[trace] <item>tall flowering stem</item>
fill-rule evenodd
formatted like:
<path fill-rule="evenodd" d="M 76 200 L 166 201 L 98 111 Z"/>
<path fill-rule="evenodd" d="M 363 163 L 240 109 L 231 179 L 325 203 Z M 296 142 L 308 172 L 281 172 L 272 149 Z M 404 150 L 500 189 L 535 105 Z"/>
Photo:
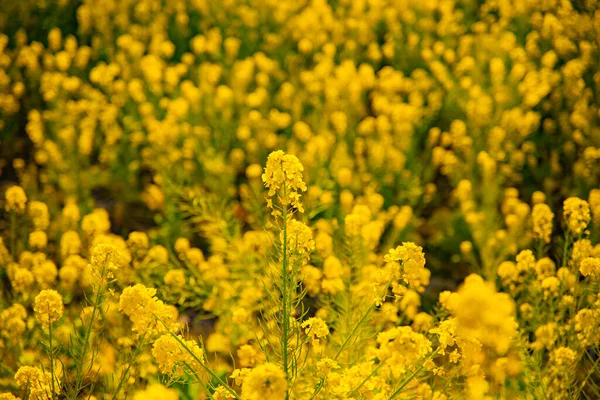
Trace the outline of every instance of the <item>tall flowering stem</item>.
<path fill-rule="evenodd" d="M 62 317 L 64 310 L 63 300 L 61 295 L 57 292 L 53 290 L 42 290 L 36 297 L 34 303 L 34 310 L 36 314 L 36 319 L 40 322 L 43 327 L 48 329 L 48 334 L 49 344 L 48 351 L 50 360 L 51 378 L 51 388 L 52 398 L 55 398 L 57 392 L 54 365 L 54 356 L 52 324 L 57 321 Z"/>
<path fill-rule="evenodd" d="M 283 314 L 283 324 L 282 347 L 282 351 L 283 369 L 286 376 L 289 380 L 288 370 L 289 366 L 288 357 L 289 327 L 288 296 L 288 290 L 287 286 L 288 280 L 287 273 L 288 269 L 287 246 L 288 242 L 287 237 L 287 223 L 288 213 L 287 206 L 283 205 L 282 209 L 283 217 L 283 241 L 282 248 L 283 252 L 282 267 L 282 284 Z M 284 197 L 285 195 L 286 188 L 284 183 Z"/>
<path fill-rule="evenodd" d="M 279 324 L 282 331 L 280 343 L 282 368 L 288 382 L 292 380 L 291 373 L 295 369 L 294 352 L 290 352 L 289 343 L 292 336 L 290 320 L 293 314 L 294 295 L 296 287 L 294 277 L 298 267 L 308 262 L 309 254 L 314 248 L 314 243 L 310 229 L 304 224 L 292 218 L 294 211 L 305 212 L 299 196 L 307 189 L 302 177 L 303 166 L 296 156 L 286 154 L 282 151 L 275 151 L 269 155 L 262 179 L 269 191 L 267 201 L 268 206 L 272 211 L 272 216 L 283 219 L 279 236 L 280 242 L 281 280 L 279 286 L 282 302 L 281 306 L 282 318 Z M 286 393 L 286 398 L 289 398 L 289 389 Z"/>
<path fill-rule="evenodd" d="M 84 366 L 89 351 L 91 346 L 91 337 L 93 326 L 103 300 L 105 287 L 114 280 L 114 273 L 119 267 L 121 260 L 121 256 L 116 247 L 105 244 L 99 244 L 93 247 L 90 263 L 88 266 L 90 274 L 91 284 L 94 289 L 94 298 L 91 305 L 92 309 L 89 321 L 85 327 L 80 349 L 74 357 L 77 361 L 77 371 L 72 398 L 76 399 L 84 386 L 84 377 L 86 373 Z M 94 355 L 89 362 L 90 368 L 92 368 Z"/>

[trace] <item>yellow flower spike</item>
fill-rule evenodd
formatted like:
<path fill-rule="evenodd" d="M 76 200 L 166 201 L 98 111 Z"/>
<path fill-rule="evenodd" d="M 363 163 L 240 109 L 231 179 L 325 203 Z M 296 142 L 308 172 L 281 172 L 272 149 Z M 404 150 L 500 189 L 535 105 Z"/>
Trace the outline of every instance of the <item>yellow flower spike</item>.
<path fill-rule="evenodd" d="M 552 227 L 554 215 L 551 210 L 550 207 L 542 203 L 537 203 L 533 208 L 532 214 L 533 228 L 534 238 L 549 243 L 552 232 Z"/>
<path fill-rule="evenodd" d="M 305 333 L 310 337 L 313 342 L 317 341 L 322 338 L 326 337 L 329 333 L 329 329 L 326 324 L 323 320 L 319 318 L 311 317 L 305 321 L 301 324 L 301 328 L 305 328 Z"/>
<path fill-rule="evenodd" d="M 199 373 L 202 369 L 200 362 L 204 362 L 204 353 L 195 340 L 184 340 L 180 335 L 178 337 L 190 351 L 194 353 L 195 357 L 186 349 L 183 346 L 171 333 L 166 333 L 155 341 L 152 350 L 152 354 L 158 363 L 159 369 L 162 373 L 182 376 L 186 368 L 190 368 L 192 372 Z"/>
<path fill-rule="evenodd" d="M 137 391 L 133 396 L 133 400 L 179 400 L 179 395 L 176 390 L 168 388 L 160 384 L 156 383 L 147 386 L 145 390 Z"/>
<path fill-rule="evenodd" d="M 567 224 L 567 226 L 571 233 L 578 235 L 584 231 L 591 218 L 589 205 L 586 201 L 576 197 L 570 197 L 564 201 L 564 208 L 563 215 Z"/>
<path fill-rule="evenodd" d="M 46 328 L 51 324 L 57 321 L 62 317 L 64 309 L 63 298 L 59 293 L 54 290 L 42 290 L 36 297 L 34 303 L 34 309 L 36 318 L 41 325 Z"/>
<path fill-rule="evenodd" d="M 261 400 L 266 398 L 273 399 L 284 399 L 288 388 L 288 383 L 284 372 L 279 366 L 273 363 L 265 363 L 249 371 L 243 379 L 242 388 L 242 398 L 250 400 Z"/>
<path fill-rule="evenodd" d="M 384 256 L 384 262 L 392 265 L 395 278 L 403 281 L 418 291 L 423 291 L 425 286 L 429 285 L 430 271 L 425 268 L 425 258 L 421 247 L 409 242 L 402 243 L 402 245 L 390 250 L 388 254 Z"/>
<path fill-rule="evenodd" d="M 27 202 L 27 197 L 24 190 L 19 186 L 12 186 L 6 190 L 5 195 L 6 200 L 5 209 L 8 212 L 14 211 L 18 214 L 22 214 L 25 210 L 25 206 Z"/>
<path fill-rule="evenodd" d="M 52 381 L 52 374 L 48 371 L 42 371 L 40 368 L 27 366 L 24 366 L 19 368 L 14 377 L 17 384 L 21 389 L 27 388 L 29 393 L 29 398 L 41 400 L 50 400 L 53 392 L 52 388 L 54 387 L 54 392 L 57 396 L 59 393 L 58 389 L 60 386 L 60 381 L 58 377 L 54 376 L 54 385 Z"/>
<path fill-rule="evenodd" d="M 299 211 L 304 212 L 303 206 L 300 200 L 300 194 L 308 189 L 303 180 L 302 173 L 304 168 L 296 156 L 287 154 L 280 150 L 273 152 L 269 155 L 262 179 L 268 189 L 268 196 L 272 197 L 277 194 L 279 200 L 283 206 L 290 205 Z"/>
<path fill-rule="evenodd" d="M 466 337 L 477 339 L 484 345 L 494 349 L 499 355 L 506 354 L 510 347 L 511 343 L 517 332 L 517 324 L 515 320 L 515 303 L 507 294 L 497 292 L 491 283 L 485 282 L 479 275 L 473 274 L 468 276 L 456 295 L 452 303 L 451 313 L 456 316 L 459 331 Z"/>

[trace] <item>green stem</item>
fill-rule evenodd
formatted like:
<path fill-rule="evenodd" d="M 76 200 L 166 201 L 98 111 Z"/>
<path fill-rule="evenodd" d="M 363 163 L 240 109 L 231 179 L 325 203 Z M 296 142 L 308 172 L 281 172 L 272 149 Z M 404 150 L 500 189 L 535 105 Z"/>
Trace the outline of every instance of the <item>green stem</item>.
<path fill-rule="evenodd" d="M 289 370 L 288 361 L 289 322 L 288 307 L 288 290 L 287 286 L 288 282 L 287 270 L 288 266 L 287 253 L 288 252 L 287 245 L 287 206 L 283 204 L 283 240 L 282 279 L 283 317 L 282 351 L 282 360 L 284 372 L 289 381 L 288 368 Z M 284 183 L 284 198 L 286 195 L 286 187 Z M 286 400 L 290 394 L 286 391 Z"/>
<path fill-rule="evenodd" d="M 123 385 L 128 376 L 128 373 L 140 352 L 143 347 L 143 341 L 145 337 L 145 335 L 141 337 L 140 344 L 136 349 L 131 359 L 121 377 L 118 385 L 112 397 L 112 400 L 115 400 Z"/>
<path fill-rule="evenodd" d="M 182 339 L 178 337 L 175 333 L 171 331 L 168 327 L 158 316 L 154 315 L 154 316 L 165 328 L 170 335 L 174 337 L 179 344 L 185 349 L 204 370 L 210 374 L 212 378 L 219 382 L 235 399 L 240 399 L 239 395 L 232 389 L 217 375 L 192 351 L 188 347 Z"/>
<path fill-rule="evenodd" d="M 425 359 L 423 363 L 416 369 L 415 370 L 411 375 L 407 377 L 404 381 L 392 394 L 387 400 L 391 400 L 401 392 L 412 380 L 420 371 L 424 368 L 426 360 L 435 357 L 440 350 L 440 348 L 438 348 Z"/>
<path fill-rule="evenodd" d="M 78 372 L 76 379 L 75 386 L 74 395 L 73 399 L 76 400 L 79 393 L 83 387 L 83 364 L 85 360 L 89 347 L 91 335 L 92 330 L 94 321 L 98 311 L 101 300 L 102 288 L 102 283 L 99 283 L 98 289 L 94 300 L 92 313 L 90 319 L 88 326 L 86 328 L 84 339 L 82 346 L 81 353 L 79 356 L 81 364 L 77 366 L 82 368 L 82 370 Z M 104 276 L 104 268 L 101 273 L 102 280 Z"/>
<path fill-rule="evenodd" d="M 14 261 L 16 258 L 16 227 L 16 213 L 13 211 L 11 211 L 10 223 L 11 237 L 11 254 Z"/>
<path fill-rule="evenodd" d="M 336 354 L 333 359 L 335 360 L 339 357 L 350 341 L 355 333 L 365 320 L 373 309 L 375 304 L 373 302 L 361 317 L 357 324 L 355 325 L 350 333 L 346 338 L 338 350 Z M 324 383 L 324 378 L 321 378 L 310 398 L 312 400 L 319 392 L 322 388 Z M 384 293 L 387 293 L 387 290 L 390 285 L 386 285 L 386 286 Z"/>
<path fill-rule="evenodd" d="M 570 234 L 568 230 L 567 230 L 565 234 L 565 240 L 563 250 L 562 263 L 561 267 L 566 267 L 567 261 L 567 252 L 570 240 Z"/>
<path fill-rule="evenodd" d="M 361 317 L 350 333 L 346 338 L 342 344 L 338 351 L 334 357 L 334 360 L 338 360 L 337 359 L 348 344 L 353 336 L 369 315 L 375 306 L 375 303 L 371 303 L 369 307 Z M 384 300 L 389 287 L 389 282 L 385 287 L 382 292 L 382 296 L 379 297 L 384 297 Z"/>
<path fill-rule="evenodd" d="M 213 396 L 208 388 L 200 378 L 197 372 L 195 371 L 186 363 L 186 365 L 188 368 L 192 373 L 196 379 L 197 381 L 204 390 L 209 398 L 210 400 L 214 399 L 214 396 Z"/>
<path fill-rule="evenodd" d="M 374 376 L 381 367 L 384 364 L 380 362 L 366 378 L 356 387 L 350 392 L 348 393 L 347 397 L 351 397 L 355 395 L 366 382 Z"/>
<path fill-rule="evenodd" d="M 335 356 L 334 355 L 334 360 L 338 360 L 337 359 L 348 344 L 358 329 L 370 313 L 374 307 L 374 303 L 372 303 L 355 326 L 353 328 L 349 335 L 346 338 L 338 350 Z"/>
<path fill-rule="evenodd" d="M 52 397 L 54 400 L 56 392 L 55 383 L 54 362 L 53 346 L 52 337 L 52 323 L 50 323 L 49 326 L 49 354 L 50 362 L 51 376 L 52 384 L 51 382 L 52 392 Z"/>
<path fill-rule="evenodd" d="M 543 239 L 538 239 L 537 250 L 537 258 L 538 260 L 543 257 L 544 241 Z"/>

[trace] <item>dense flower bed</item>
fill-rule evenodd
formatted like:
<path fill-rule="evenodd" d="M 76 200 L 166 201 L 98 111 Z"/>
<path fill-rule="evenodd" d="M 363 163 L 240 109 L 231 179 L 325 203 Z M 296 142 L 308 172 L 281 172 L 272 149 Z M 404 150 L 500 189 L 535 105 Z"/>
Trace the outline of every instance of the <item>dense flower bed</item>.
<path fill-rule="evenodd" d="M 593 0 L 168 0 L 26 0 L 0 3 L 0 227 L 0 399 L 316 399 L 563 399 L 600 397 L 600 49 L 600 4 Z"/>

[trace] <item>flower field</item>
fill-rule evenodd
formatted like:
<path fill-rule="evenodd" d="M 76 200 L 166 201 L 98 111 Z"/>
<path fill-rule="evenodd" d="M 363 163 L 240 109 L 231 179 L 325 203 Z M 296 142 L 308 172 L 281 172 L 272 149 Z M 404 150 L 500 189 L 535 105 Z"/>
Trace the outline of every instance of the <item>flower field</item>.
<path fill-rule="evenodd" d="M 0 400 L 214 400 L 600 399 L 600 1 L 591 0 L 0 0 Z"/>

